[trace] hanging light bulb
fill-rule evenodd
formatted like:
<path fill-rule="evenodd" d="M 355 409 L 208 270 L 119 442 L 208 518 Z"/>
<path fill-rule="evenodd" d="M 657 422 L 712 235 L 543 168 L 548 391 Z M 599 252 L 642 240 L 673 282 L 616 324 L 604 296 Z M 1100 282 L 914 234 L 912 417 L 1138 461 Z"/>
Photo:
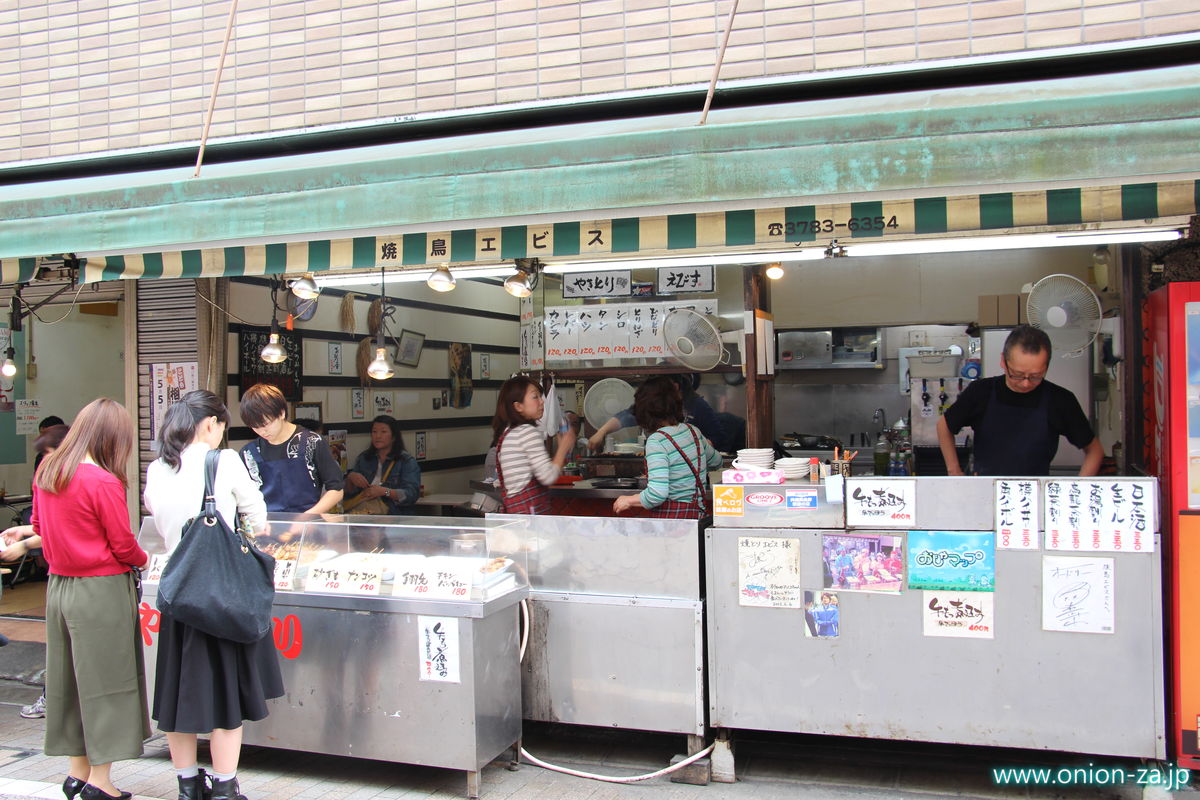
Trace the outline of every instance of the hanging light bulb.
<path fill-rule="evenodd" d="M 524 269 L 518 267 L 516 273 L 505 280 L 503 285 L 505 290 L 511 295 L 518 298 L 525 298 L 532 295 L 532 290 L 530 280 L 530 274 Z"/>
<path fill-rule="evenodd" d="M 765 273 L 767 278 L 774 280 L 778 280 L 784 276 L 784 270 L 781 263 L 774 263 L 767 266 Z"/>
<path fill-rule="evenodd" d="M 367 372 L 370 377 L 376 380 L 385 380 L 391 378 L 394 374 L 394 369 L 386 348 L 383 343 L 383 336 L 381 332 L 377 337 L 375 349 L 375 358 L 368 367 Z"/>
<path fill-rule="evenodd" d="M 298 298 L 306 300 L 316 299 L 320 293 L 320 287 L 317 286 L 311 273 L 305 273 L 302 277 L 291 282 L 290 288 L 293 294 Z"/>
<path fill-rule="evenodd" d="M 260 352 L 260 356 L 263 361 L 267 363 L 274 364 L 282 363 L 287 360 L 287 355 L 286 351 L 280 342 L 280 334 L 277 320 L 273 319 L 272 321 L 268 344 L 264 346 Z"/>
<path fill-rule="evenodd" d="M 432 289 L 439 292 L 447 292 L 453 290 L 456 285 L 456 281 L 447 264 L 441 264 L 429 276 L 426 281 L 427 285 Z"/>
<path fill-rule="evenodd" d="M 15 350 L 13 347 L 9 347 L 6 354 L 7 356 L 3 364 L 0 368 L 0 372 L 4 377 L 11 378 L 15 376 L 17 372 L 17 367 L 14 360 Z"/>

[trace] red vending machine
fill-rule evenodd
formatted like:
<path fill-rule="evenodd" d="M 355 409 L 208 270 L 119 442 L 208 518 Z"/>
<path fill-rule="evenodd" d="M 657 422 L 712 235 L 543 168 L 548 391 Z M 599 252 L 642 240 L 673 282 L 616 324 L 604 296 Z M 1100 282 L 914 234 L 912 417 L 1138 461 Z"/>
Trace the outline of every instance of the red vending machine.
<path fill-rule="evenodd" d="M 1200 744 L 1197 732 L 1200 727 L 1200 282 L 1173 282 L 1149 295 L 1143 329 L 1147 336 L 1144 367 L 1145 453 L 1148 470 L 1159 478 L 1162 495 L 1162 545 L 1165 574 L 1167 635 L 1168 736 L 1177 764 L 1193 769 L 1200 768 Z"/>

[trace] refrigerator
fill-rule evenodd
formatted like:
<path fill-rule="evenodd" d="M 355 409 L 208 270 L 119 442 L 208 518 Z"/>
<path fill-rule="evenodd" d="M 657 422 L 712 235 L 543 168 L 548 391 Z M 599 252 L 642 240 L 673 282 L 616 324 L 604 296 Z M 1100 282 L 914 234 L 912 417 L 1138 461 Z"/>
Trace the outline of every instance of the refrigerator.
<path fill-rule="evenodd" d="M 1149 472 L 1159 478 L 1161 496 L 1161 520 L 1167 635 L 1168 736 L 1174 758 L 1181 767 L 1200 768 L 1200 743 L 1196 740 L 1200 712 L 1200 282 L 1176 282 L 1151 293 L 1143 309 L 1144 351 L 1143 357 L 1144 461 Z"/>

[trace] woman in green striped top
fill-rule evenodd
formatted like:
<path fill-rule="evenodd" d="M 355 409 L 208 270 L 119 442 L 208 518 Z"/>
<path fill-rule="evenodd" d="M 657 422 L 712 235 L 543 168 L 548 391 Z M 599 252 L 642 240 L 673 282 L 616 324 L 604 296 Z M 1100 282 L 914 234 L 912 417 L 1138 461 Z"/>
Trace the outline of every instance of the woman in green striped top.
<path fill-rule="evenodd" d="M 707 472 L 721 465 L 721 454 L 691 425 L 682 422 L 685 418 L 683 399 L 677 384 L 667 376 L 651 378 L 636 391 L 634 403 L 634 414 L 640 427 L 649 433 L 646 442 L 647 487 L 640 493 L 618 497 L 614 503 L 614 511 L 619 514 L 631 508 L 646 508 L 656 517 L 698 519 L 707 515 L 709 486 Z"/>

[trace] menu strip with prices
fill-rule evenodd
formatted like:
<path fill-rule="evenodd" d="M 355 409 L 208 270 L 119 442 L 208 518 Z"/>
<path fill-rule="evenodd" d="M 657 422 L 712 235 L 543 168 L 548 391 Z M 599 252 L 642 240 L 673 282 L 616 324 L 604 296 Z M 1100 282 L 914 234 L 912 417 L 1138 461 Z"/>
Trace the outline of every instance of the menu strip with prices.
<path fill-rule="evenodd" d="M 996 549 L 1035 550 L 1039 549 L 1040 522 L 1039 507 L 1039 482 L 1035 480 L 1002 480 L 995 481 L 995 505 Z"/>
<path fill-rule="evenodd" d="M 1097 552 L 1125 552 L 1146 553 L 1154 551 L 1154 535 L 1157 528 L 1157 501 L 1154 481 L 1096 481 L 1079 479 L 1046 481 L 1044 485 L 1045 527 L 1045 546 L 1047 550 Z"/>

